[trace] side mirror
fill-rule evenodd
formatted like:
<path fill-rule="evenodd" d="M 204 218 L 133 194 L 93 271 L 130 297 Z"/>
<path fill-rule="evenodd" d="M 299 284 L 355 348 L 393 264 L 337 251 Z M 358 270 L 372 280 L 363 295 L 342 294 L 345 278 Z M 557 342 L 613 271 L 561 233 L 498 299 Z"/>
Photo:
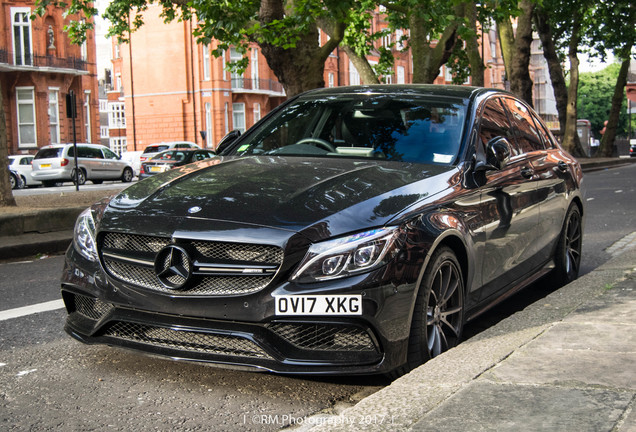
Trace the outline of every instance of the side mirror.
<path fill-rule="evenodd" d="M 215 151 L 216 155 L 221 155 L 224 151 L 230 147 L 241 134 L 241 132 L 235 129 L 230 132 L 224 137 L 219 142 Z"/>
<path fill-rule="evenodd" d="M 486 160 L 478 160 L 475 166 L 475 170 L 480 172 L 503 169 L 509 161 L 511 153 L 511 145 L 507 138 L 499 136 L 492 139 L 486 144 Z"/>

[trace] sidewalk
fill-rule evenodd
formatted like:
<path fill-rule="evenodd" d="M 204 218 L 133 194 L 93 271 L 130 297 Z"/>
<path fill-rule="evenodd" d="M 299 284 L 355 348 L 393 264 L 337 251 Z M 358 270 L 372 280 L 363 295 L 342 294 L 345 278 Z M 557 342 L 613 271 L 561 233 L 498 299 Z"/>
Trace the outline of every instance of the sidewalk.
<path fill-rule="evenodd" d="M 332 431 L 366 430 L 379 431 L 534 431 L 600 431 L 635 432 L 636 425 L 636 233 L 620 246 L 615 257 L 599 268 L 450 350 L 340 413 L 310 417 L 293 430 Z"/>

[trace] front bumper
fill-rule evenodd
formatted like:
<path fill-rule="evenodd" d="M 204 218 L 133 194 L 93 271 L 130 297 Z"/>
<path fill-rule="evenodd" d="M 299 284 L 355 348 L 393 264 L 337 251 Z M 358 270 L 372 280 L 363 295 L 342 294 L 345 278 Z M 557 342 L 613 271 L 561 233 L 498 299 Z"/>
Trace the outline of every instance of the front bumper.
<path fill-rule="evenodd" d="M 325 286 L 319 293 L 342 294 L 363 294 L 363 314 L 359 316 L 327 317 L 294 316 L 282 317 L 275 315 L 274 294 L 317 294 L 315 287 L 310 290 L 284 284 L 247 295 L 181 297 L 128 286 L 107 276 L 98 264 L 86 261 L 70 247 L 67 253 L 62 282 L 62 294 L 68 313 L 65 329 L 71 336 L 83 342 L 118 346 L 170 358 L 282 373 L 323 374 L 371 374 L 388 372 L 405 363 L 410 322 L 410 309 L 414 295 L 414 283 L 396 285 L 383 280 L 384 271 L 379 271 Z"/>

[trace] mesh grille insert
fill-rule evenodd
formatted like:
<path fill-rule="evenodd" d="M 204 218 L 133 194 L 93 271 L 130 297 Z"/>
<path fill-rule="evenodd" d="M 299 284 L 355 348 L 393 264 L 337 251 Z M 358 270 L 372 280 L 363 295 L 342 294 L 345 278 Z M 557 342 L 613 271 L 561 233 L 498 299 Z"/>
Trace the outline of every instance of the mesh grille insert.
<path fill-rule="evenodd" d="M 275 323 L 271 323 L 266 326 L 284 339 L 296 346 L 303 349 L 323 351 L 377 351 L 373 342 L 369 334 L 363 329 L 354 326 L 314 324 Z"/>
<path fill-rule="evenodd" d="M 73 297 L 75 309 L 78 313 L 94 320 L 98 320 L 108 313 L 109 313 L 112 308 L 110 304 L 97 299 L 82 295 L 76 294 Z"/>
<path fill-rule="evenodd" d="M 257 345 L 248 339 L 236 336 L 217 335 L 183 330 L 177 330 L 161 327 L 125 322 L 117 322 L 106 330 L 105 336 L 142 343 L 192 352 L 197 352 L 211 354 L 236 356 L 267 359 L 272 358 Z"/>

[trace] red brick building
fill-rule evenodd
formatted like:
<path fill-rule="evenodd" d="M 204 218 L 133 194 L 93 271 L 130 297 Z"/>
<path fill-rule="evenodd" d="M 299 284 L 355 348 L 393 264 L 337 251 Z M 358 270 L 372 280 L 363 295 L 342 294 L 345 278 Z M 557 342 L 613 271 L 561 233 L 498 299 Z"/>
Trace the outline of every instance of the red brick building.
<path fill-rule="evenodd" d="M 203 147 L 213 148 L 225 134 L 234 129 L 245 130 L 285 99 L 284 92 L 256 44 L 252 45 L 246 55 L 250 62 L 244 74 L 240 75 L 224 70 L 226 62 L 240 59 L 241 55 L 234 49 L 227 50 L 221 59 L 213 57 L 210 50 L 216 47 L 200 45 L 192 35 L 195 22 L 189 21 L 166 23 L 159 15 L 162 7 L 152 4 L 144 14 L 144 25 L 132 35 L 129 44 L 113 44 L 112 91 L 108 94 L 109 114 L 113 118 L 124 116 L 128 151 L 143 150 L 147 145 L 163 141 L 187 140 L 195 142 Z M 407 29 L 389 34 L 377 42 L 377 48 L 368 57 L 371 64 L 377 63 L 379 54 L 377 50 L 382 45 L 393 49 L 395 60 L 392 73 L 382 78 L 386 83 L 412 83 L 412 54 L 402 46 L 409 33 Z M 360 76 L 342 49 L 336 48 L 325 64 L 324 79 L 326 87 L 362 84 Z M 484 53 L 489 66 L 485 79 L 487 86 L 503 87 L 503 60 L 497 53 L 498 44 L 490 41 L 495 31 L 484 34 Z M 389 26 L 379 12 L 372 20 L 373 31 L 378 31 Z M 444 66 L 435 82 L 439 84 L 450 83 L 453 78 Z M 325 44 L 329 37 L 323 31 L 319 31 L 320 44 Z M 111 131 L 111 148 L 119 153 L 112 143 L 113 129 L 110 121 Z"/>
<path fill-rule="evenodd" d="M 80 46 L 71 44 L 63 28 L 72 17 L 63 17 L 63 9 L 49 7 L 43 17 L 31 18 L 34 8 L 34 1 L 3 0 L 0 6 L 0 74 L 7 128 L 9 154 L 34 153 L 40 147 L 53 143 L 72 142 L 72 123 L 66 116 L 66 95 L 71 91 L 75 92 L 77 103 L 76 135 L 78 142 L 99 143 L 98 95 L 95 65 L 95 44 L 93 33 L 89 32 L 87 41 Z"/>

